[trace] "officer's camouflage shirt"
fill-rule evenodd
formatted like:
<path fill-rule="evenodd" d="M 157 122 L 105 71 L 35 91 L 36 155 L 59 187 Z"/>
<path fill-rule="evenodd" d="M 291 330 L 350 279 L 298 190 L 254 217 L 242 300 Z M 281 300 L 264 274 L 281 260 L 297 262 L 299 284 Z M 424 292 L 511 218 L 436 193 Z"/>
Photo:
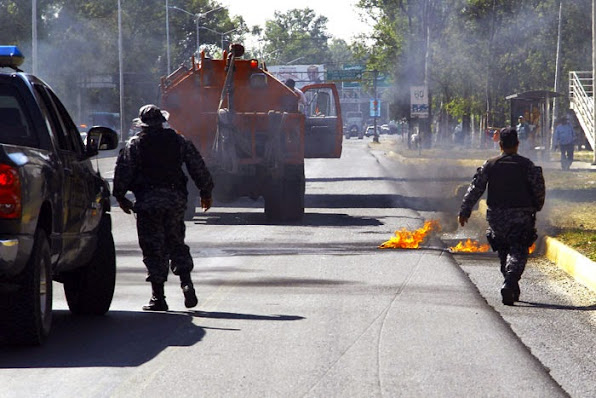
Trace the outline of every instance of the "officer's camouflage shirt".
<path fill-rule="evenodd" d="M 488 167 L 490 158 L 477 170 L 467 191 L 463 199 L 459 214 L 465 217 L 470 217 L 473 208 L 477 202 L 482 196 L 487 186 L 489 179 Z M 541 210 L 544 204 L 545 198 L 545 185 L 542 168 L 529 162 L 528 177 L 528 182 L 534 207 L 526 209 L 515 209 L 518 210 L 526 210 L 534 213 Z"/>
<path fill-rule="evenodd" d="M 113 196 L 117 198 L 123 198 L 128 190 L 132 191 L 132 187 L 136 186 L 135 181 L 141 177 L 139 166 L 139 139 L 135 136 L 128 141 L 125 147 L 121 150 L 117 159 L 114 178 Z M 211 198 L 212 192 L 214 185 L 210 172 L 206 166 L 202 157 L 192 142 L 188 140 L 181 135 L 178 135 L 180 144 L 180 156 L 187 169 L 188 173 L 200 191 L 200 195 L 202 199 Z M 186 201 L 186 186 L 181 190 L 170 190 L 172 195 L 183 196 Z M 162 187 L 159 191 L 163 191 Z"/>

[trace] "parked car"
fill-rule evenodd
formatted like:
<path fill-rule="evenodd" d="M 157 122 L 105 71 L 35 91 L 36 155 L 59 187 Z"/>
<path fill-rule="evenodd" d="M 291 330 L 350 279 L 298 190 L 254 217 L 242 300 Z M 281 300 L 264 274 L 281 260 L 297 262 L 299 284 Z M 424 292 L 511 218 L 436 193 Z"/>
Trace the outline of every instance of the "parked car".
<path fill-rule="evenodd" d="M 0 46 L 0 342 L 33 345 L 42 344 L 51 330 L 53 285 L 52 280 L 63 283 L 66 299 L 71 312 L 79 314 L 105 314 L 109 309 L 114 291 L 116 270 L 115 250 L 111 229 L 109 184 L 93 168 L 90 158 L 97 154 L 99 149 L 115 149 L 118 144 L 117 132 L 105 127 L 93 127 L 87 133 L 87 144 L 83 143 L 80 132 L 61 101 L 48 85 L 38 78 L 19 69 L 24 57 L 16 46 Z"/>

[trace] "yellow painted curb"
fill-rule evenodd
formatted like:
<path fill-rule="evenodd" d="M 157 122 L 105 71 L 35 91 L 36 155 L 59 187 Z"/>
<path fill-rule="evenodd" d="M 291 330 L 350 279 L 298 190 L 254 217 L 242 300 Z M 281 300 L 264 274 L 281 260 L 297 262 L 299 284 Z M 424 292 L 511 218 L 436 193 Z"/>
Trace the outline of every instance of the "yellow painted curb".
<path fill-rule="evenodd" d="M 545 257 L 554 263 L 583 285 L 596 292 L 596 263 L 554 238 L 546 236 L 545 239 Z"/>
<path fill-rule="evenodd" d="M 543 241 L 544 243 L 544 256 L 580 283 L 592 290 L 596 292 L 596 263 L 565 244 L 552 237 L 545 236 Z M 486 215 L 487 206 L 485 200 L 479 200 L 479 210 L 481 214 Z"/>

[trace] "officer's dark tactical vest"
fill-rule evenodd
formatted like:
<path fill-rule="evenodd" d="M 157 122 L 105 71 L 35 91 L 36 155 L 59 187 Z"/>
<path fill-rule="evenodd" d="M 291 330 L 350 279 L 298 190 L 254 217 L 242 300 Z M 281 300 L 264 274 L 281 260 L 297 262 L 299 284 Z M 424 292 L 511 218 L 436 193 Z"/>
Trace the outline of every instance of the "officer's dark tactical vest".
<path fill-rule="evenodd" d="M 182 164 L 180 141 L 176 132 L 171 129 L 159 129 L 145 130 L 138 134 L 139 156 L 138 162 L 142 173 L 142 183 L 148 187 L 167 187 L 185 189 L 186 181 L 184 174 L 181 168 Z"/>
<path fill-rule="evenodd" d="M 488 189 L 487 204 L 489 208 L 517 208 L 532 207 L 532 195 L 530 189 L 528 177 L 528 173 L 530 165 L 530 160 L 518 155 L 503 155 L 489 160 L 487 167 L 488 177 Z"/>

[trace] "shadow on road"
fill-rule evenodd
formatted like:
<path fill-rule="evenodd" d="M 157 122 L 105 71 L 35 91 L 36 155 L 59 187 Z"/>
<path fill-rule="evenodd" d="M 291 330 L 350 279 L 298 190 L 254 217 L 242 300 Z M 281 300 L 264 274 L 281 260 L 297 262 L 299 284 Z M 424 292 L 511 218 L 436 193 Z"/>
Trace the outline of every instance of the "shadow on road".
<path fill-rule="evenodd" d="M 3 346 L 0 355 L 0 369 L 31 368 L 124 367 L 139 366 L 151 360 L 168 347 L 189 347 L 201 341 L 209 329 L 236 331 L 241 329 L 202 327 L 193 324 L 193 318 L 227 319 L 232 320 L 283 321 L 301 320 L 305 317 L 290 315 L 266 315 L 197 311 L 172 311 L 161 313 L 122 311 L 111 311 L 105 316 L 93 317 L 74 316 L 67 310 L 55 310 L 53 328 L 49 338 L 42 347 L 17 347 Z"/>
<path fill-rule="evenodd" d="M 407 208 L 419 211 L 430 211 L 453 210 L 455 205 L 459 203 L 448 197 L 412 197 L 395 194 L 365 194 L 361 195 L 347 194 L 316 194 L 305 196 L 305 206 L 311 208 L 378 208 L 382 209 L 389 208 Z"/>
<path fill-rule="evenodd" d="M 282 225 L 323 226 L 343 227 L 358 226 L 378 226 L 384 224 L 377 219 L 370 217 L 356 217 L 341 213 L 319 213 L 309 212 L 305 208 L 306 212 L 302 221 L 290 222 L 283 222 Z M 194 220 L 195 224 L 218 225 L 276 225 L 281 224 L 278 222 L 268 221 L 263 211 L 259 212 L 219 212 L 210 210 L 208 213 L 196 213 Z"/>
<path fill-rule="evenodd" d="M 284 315 L 266 315 L 246 314 L 219 312 L 193 311 L 189 311 L 193 316 L 201 318 L 220 319 L 245 320 L 254 320 L 277 321 L 292 321 L 306 319 L 302 316 Z"/>
<path fill-rule="evenodd" d="M 202 340 L 205 335 L 203 328 L 193 324 L 191 315 L 178 313 L 155 313 L 124 311 L 110 311 L 105 316 L 95 317 L 74 316 L 67 310 L 55 310 L 52 332 L 44 345 L 40 347 L 3 347 L 0 356 L 0 368 L 48 368 L 71 367 L 119 367 L 138 366 L 151 360 L 165 349 L 172 346 L 185 347 L 191 346 Z"/>
<path fill-rule="evenodd" d="M 526 301 L 522 301 L 517 302 L 516 306 L 531 308 L 532 307 L 536 308 L 549 309 L 562 310 L 585 311 L 596 311 L 596 304 L 585 306 L 562 305 L 556 304 L 542 303 Z"/>

